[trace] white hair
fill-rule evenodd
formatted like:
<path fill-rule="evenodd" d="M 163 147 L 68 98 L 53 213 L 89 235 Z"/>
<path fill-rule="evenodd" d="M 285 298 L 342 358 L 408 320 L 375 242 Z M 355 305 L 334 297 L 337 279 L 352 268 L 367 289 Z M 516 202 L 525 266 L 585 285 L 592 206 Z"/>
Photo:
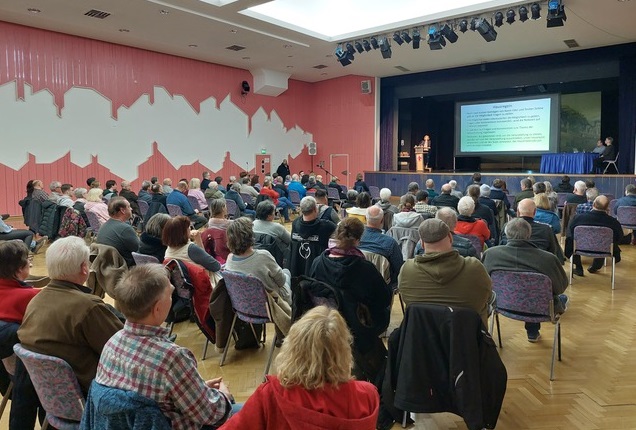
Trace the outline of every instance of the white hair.
<path fill-rule="evenodd" d="M 480 195 L 487 198 L 490 196 L 491 190 L 490 186 L 489 186 L 486 184 L 482 184 L 480 187 Z"/>
<path fill-rule="evenodd" d="M 302 214 L 310 214 L 314 212 L 315 211 L 317 206 L 315 198 L 311 196 L 305 196 L 301 201 L 299 207 L 300 205 L 300 210 Z"/>
<path fill-rule="evenodd" d="M 382 188 L 380 191 L 380 197 L 381 201 L 385 201 L 388 202 L 392 194 L 390 189 L 388 188 Z"/>
<path fill-rule="evenodd" d="M 89 263 L 89 248 L 86 244 L 83 239 L 76 236 L 68 236 L 70 237 L 61 238 L 52 243 L 47 250 L 45 256 L 46 264 L 48 275 L 51 279 L 66 280 L 74 277 L 80 273 L 82 263 Z"/>
<path fill-rule="evenodd" d="M 451 187 L 453 190 L 456 188 L 457 184 L 456 180 L 451 180 L 448 183 Z"/>
<path fill-rule="evenodd" d="M 369 224 L 373 224 L 375 225 L 383 223 L 384 214 L 383 210 L 379 206 L 373 205 L 366 208 L 366 217 Z"/>
<path fill-rule="evenodd" d="M 472 197 L 468 196 L 464 196 L 459 200 L 458 205 L 458 211 L 460 215 L 469 216 L 474 212 L 475 204 L 475 203 Z"/>
<path fill-rule="evenodd" d="M 587 187 L 584 181 L 576 181 L 573 188 L 580 192 L 585 192 L 587 188 Z"/>

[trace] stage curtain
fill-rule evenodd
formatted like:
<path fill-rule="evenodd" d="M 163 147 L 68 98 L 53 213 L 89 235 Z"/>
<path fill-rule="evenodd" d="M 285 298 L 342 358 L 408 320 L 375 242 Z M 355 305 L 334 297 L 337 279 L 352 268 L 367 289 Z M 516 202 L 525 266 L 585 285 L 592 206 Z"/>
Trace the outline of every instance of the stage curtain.
<path fill-rule="evenodd" d="M 393 134 L 394 130 L 395 107 L 394 100 L 394 86 L 383 86 L 381 91 L 380 114 L 380 165 L 379 167 L 381 171 L 387 171 L 394 170 L 393 165 L 393 161 L 396 156 L 393 146 L 394 138 Z"/>

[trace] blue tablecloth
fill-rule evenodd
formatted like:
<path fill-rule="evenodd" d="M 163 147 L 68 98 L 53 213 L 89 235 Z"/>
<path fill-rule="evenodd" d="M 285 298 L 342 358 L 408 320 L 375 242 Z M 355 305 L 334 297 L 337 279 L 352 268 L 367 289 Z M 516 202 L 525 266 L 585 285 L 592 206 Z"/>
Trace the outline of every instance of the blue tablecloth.
<path fill-rule="evenodd" d="M 541 156 L 541 160 L 540 171 L 541 173 L 586 174 L 592 171 L 594 160 L 600 155 L 595 153 L 561 153 L 559 154 L 545 154 Z"/>

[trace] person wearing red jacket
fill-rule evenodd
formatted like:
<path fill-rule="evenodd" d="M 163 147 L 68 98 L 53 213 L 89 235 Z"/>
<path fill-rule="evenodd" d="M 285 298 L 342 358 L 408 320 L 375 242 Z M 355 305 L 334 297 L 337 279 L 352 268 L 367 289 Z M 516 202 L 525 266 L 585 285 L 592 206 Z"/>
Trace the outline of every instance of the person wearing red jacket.
<path fill-rule="evenodd" d="M 319 306 L 310 310 L 292 326 L 276 359 L 277 375 L 268 377 L 246 402 L 240 412 L 233 416 L 222 426 L 220 430 L 242 429 L 263 430 L 267 429 L 288 430 L 295 429 L 312 430 L 327 429 L 356 430 L 375 430 L 379 409 L 379 395 L 376 388 L 368 382 L 353 380 L 351 372 L 353 363 L 351 349 L 352 338 L 344 320 L 338 311 L 324 306 Z"/>
<path fill-rule="evenodd" d="M 290 200 L 285 197 L 281 197 L 277 192 L 272 189 L 272 183 L 270 179 L 266 179 L 264 182 L 259 194 L 269 196 L 277 207 L 282 209 L 282 213 L 286 222 L 290 222 L 289 213 L 289 209 L 295 210 L 295 206 Z"/>

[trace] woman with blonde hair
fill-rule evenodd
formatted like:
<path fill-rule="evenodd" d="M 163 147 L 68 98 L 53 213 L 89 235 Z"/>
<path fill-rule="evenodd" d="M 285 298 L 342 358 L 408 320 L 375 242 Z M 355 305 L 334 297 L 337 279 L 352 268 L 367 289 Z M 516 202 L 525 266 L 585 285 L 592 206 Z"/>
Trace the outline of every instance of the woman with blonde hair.
<path fill-rule="evenodd" d="M 265 383 L 261 385 L 247 401 L 240 412 L 232 417 L 221 429 L 270 429 L 285 430 L 294 428 L 321 429 L 368 430 L 375 429 L 379 406 L 379 398 L 376 388 L 369 383 L 352 379 L 352 368 L 351 335 L 344 320 L 338 311 L 324 306 L 319 306 L 310 310 L 292 326 L 276 359 L 277 376 L 268 376 Z"/>
<path fill-rule="evenodd" d="M 534 196 L 534 201 L 536 205 L 536 211 L 534 219 L 535 221 L 550 225 L 553 231 L 553 233 L 557 234 L 561 232 L 561 227 L 560 220 L 557 214 L 552 210 L 550 201 L 546 193 L 541 193 Z"/>
<path fill-rule="evenodd" d="M 86 202 L 84 208 L 86 212 L 91 212 L 97 215 L 101 226 L 111 218 L 108 212 L 108 205 L 102 201 L 103 195 L 103 190 L 100 188 L 91 188 L 86 195 Z"/>
<path fill-rule="evenodd" d="M 208 209 L 208 204 L 205 197 L 203 192 L 200 187 L 201 181 L 197 178 L 192 178 L 189 184 L 188 195 L 196 198 L 198 203 L 198 207 L 192 207 L 195 209 L 202 211 Z"/>

